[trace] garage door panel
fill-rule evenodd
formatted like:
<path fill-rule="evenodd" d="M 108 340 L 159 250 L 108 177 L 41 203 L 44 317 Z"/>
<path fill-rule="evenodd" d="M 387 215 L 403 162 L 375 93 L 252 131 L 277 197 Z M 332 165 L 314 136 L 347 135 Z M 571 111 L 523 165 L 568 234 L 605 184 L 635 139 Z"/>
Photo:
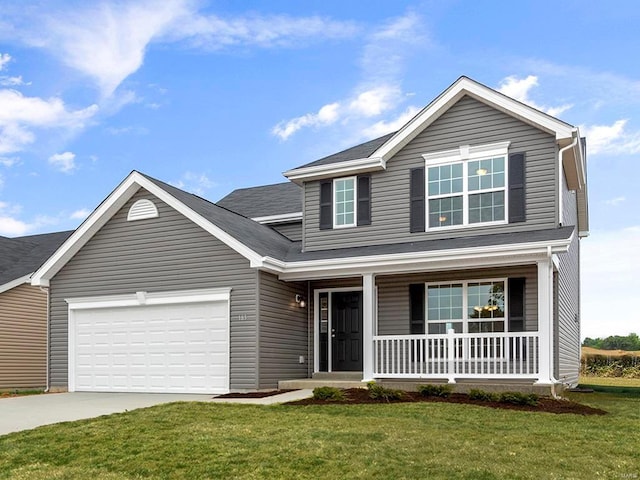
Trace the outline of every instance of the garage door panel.
<path fill-rule="evenodd" d="M 223 393 L 228 391 L 229 361 L 228 304 L 226 300 L 193 304 L 145 305 L 133 307 L 113 307 L 78 310 L 74 312 L 74 355 L 70 360 L 73 364 L 74 389 L 78 391 L 130 391 L 200 393 Z"/>

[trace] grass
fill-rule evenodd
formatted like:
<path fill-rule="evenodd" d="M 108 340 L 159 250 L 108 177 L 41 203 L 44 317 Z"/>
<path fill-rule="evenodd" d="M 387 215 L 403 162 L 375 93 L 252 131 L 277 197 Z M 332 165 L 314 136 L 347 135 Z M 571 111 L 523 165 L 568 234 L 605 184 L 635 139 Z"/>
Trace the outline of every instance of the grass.
<path fill-rule="evenodd" d="M 581 376 L 579 380 L 581 385 L 598 386 L 605 386 L 628 387 L 635 387 L 640 388 L 640 379 L 627 378 L 615 377 L 603 377 L 585 376 Z"/>
<path fill-rule="evenodd" d="M 175 403 L 87 420 L 49 426 L 0 437 L 0 479 L 199 479 L 214 478 L 285 479 L 328 478 L 397 479 L 408 478 L 453 479 L 603 479 L 640 478 L 640 397 L 593 393 L 573 395 L 573 399 L 610 411 L 606 416 L 581 416 L 509 411 L 464 405 L 429 403 L 362 405 L 288 406 L 227 405 L 200 403 Z"/>
<path fill-rule="evenodd" d="M 5 389 L 0 391 L 0 398 L 7 398 L 11 397 L 20 396 L 39 395 L 44 393 L 44 389 Z"/>

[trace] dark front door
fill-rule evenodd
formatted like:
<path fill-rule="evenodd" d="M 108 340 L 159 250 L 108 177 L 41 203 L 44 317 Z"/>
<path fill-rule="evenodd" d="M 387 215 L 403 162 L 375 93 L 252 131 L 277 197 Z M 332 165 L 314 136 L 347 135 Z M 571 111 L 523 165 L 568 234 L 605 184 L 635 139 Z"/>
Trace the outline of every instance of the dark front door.
<path fill-rule="evenodd" d="M 362 292 L 333 292 L 332 299 L 332 371 L 362 371 Z"/>

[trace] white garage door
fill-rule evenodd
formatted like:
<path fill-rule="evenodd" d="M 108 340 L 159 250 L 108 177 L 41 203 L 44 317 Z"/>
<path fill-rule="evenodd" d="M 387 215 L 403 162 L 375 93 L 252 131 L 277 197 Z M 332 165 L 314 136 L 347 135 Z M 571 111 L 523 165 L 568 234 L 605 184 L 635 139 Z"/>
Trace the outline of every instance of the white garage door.
<path fill-rule="evenodd" d="M 126 306 L 102 306 L 92 309 L 88 303 L 81 308 L 75 308 L 70 304 L 70 329 L 69 390 L 74 391 L 186 393 L 227 393 L 229 388 L 229 316 L 228 300 L 129 305 Z"/>

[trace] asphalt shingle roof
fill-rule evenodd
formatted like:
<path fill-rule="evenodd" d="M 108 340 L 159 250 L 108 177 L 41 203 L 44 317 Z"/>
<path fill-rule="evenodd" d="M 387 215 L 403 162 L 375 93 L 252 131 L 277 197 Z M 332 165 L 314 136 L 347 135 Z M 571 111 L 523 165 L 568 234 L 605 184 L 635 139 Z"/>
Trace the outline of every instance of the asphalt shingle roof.
<path fill-rule="evenodd" d="M 0 286 L 7 283 L 30 274 L 37 270 L 59 247 L 73 232 L 70 231 L 52 233 L 12 238 L 0 237 Z"/>
<path fill-rule="evenodd" d="M 295 168 L 297 169 L 337 163 L 370 157 L 369 156 L 390 139 L 397 132 L 393 132 L 383 136 L 355 146 L 304 165 Z"/>
<path fill-rule="evenodd" d="M 191 209 L 260 255 L 265 256 L 269 255 L 278 258 L 284 258 L 294 242 L 267 226 L 258 223 L 242 215 L 215 204 L 198 196 L 189 193 L 146 175 L 141 174 Z"/>
<path fill-rule="evenodd" d="M 278 184 L 254 187 L 237 189 L 227 195 L 216 203 L 218 205 L 249 218 L 269 216 L 292 213 L 297 213 L 302 211 L 302 188 L 293 182 L 286 182 Z"/>

